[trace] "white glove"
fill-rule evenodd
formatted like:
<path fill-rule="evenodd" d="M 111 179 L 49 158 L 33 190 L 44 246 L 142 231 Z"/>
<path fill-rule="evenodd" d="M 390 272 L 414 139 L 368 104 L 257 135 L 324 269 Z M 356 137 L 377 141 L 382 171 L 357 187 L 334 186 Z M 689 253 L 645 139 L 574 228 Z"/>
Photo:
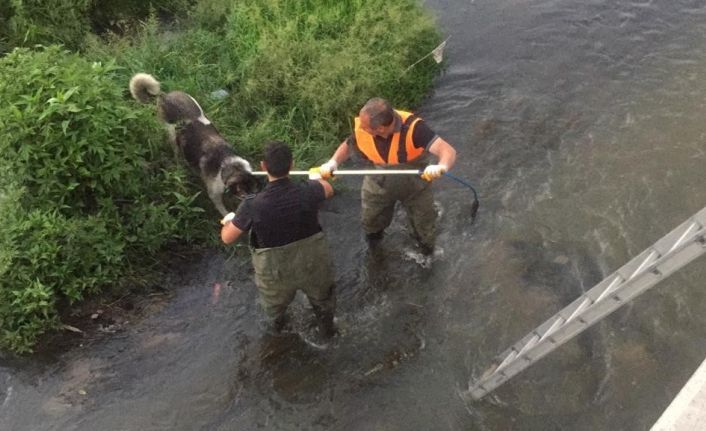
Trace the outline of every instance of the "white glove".
<path fill-rule="evenodd" d="M 318 180 L 322 179 L 322 176 L 320 172 L 320 167 L 314 167 L 309 169 L 308 179 L 311 180 Z"/>
<path fill-rule="evenodd" d="M 231 213 L 226 214 L 220 222 L 222 226 L 229 222 L 233 220 L 235 216 L 235 213 L 233 212 L 229 212 Z"/>
<path fill-rule="evenodd" d="M 433 164 L 427 166 L 424 170 L 422 174 L 422 178 L 428 181 L 432 181 L 442 176 L 448 169 L 446 165 L 442 164 Z"/>
<path fill-rule="evenodd" d="M 338 165 L 338 164 L 334 159 L 330 159 L 329 161 L 323 164 L 319 167 L 319 172 L 322 178 L 326 179 L 331 177 L 333 176 L 333 172 L 337 169 Z"/>

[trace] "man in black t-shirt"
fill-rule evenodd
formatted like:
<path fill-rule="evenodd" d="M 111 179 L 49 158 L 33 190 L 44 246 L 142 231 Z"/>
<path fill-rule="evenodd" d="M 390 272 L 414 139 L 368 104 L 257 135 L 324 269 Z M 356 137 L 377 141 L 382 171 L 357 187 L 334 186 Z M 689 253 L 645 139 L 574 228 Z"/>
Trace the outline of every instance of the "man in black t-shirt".
<path fill-rule="evenodd" d="M 319 167 L 324 179 L 334 175 L 338 165 L 353 155 L 358 155 L 381 169 L 416 169 L 422 172 L 421 176 L 401 175 L 369 175 L 365 177 L 361 191 L 362 201 L 362 223 L 369 245 L 375 245 L 382 238 L 383 232 L 391 223 L 396 202 L 401 202 L 407 211 L 413 232 L 424 254 L 432 254 L 435 243 L 436 212 L 433 205 L 433 196 L 430 182 L 452 168 L 456 158 L 456 152 L 454 148 L 430 129 L 421 118 L 411 113 L 394 109 L 385 99 L 373 98 L 364 105 L 355 121 L 354 132 L 338 148 L 330 160 Z M 437 164 L 429 164 L 432 155 L 439 159 Z"/>
<path fill-rule="evenodd" d="M 333 316 L 335 307 L 334 282 L 333 268 L 327 243 L 318 220 L 318 213 L 321 202 L 333 195 L 333 187 L 317 175 L 310 175 L 310 181 L 299 183 L 292 182 L 288 175 L 292 165 L 292 153 L 288 146 L 281 142 L 271 142 L 266 146 L 264 160 L 260 165 L 268 174 L 268 183 L 263 191 L 244 200 L 236 212 L 226 216 L 222 222 L 221 239 L 227 244 L 233 243 L 245 232 L 249 231 L 253 265 L 255 269 L 255 279 L 259 292 L 260 303 L 270 319 L 275 330 L 279 332 L 286 323 L 286 309 L 294 298 L 298 289 L 306 294 L 319 321 L 319 327 L 323 336 L 330 337 L 334 334 Z"/>

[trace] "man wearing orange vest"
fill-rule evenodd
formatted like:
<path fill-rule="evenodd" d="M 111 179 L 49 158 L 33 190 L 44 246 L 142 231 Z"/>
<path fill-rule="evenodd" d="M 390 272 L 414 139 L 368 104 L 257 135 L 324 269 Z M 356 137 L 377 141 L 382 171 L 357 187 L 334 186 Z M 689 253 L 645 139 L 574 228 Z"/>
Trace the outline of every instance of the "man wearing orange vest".
<path fill-rule="evenodd" d="M 453 167 L 456 157 L 456 151 L 451 145 L 432 131 L 421 118 L 409 112 L 394 110 L 388 102 L 381 98 L 372 98 L 364 105 L 355 119 L 354 133 L 341 143 L 330 160 L 319 167 L 322 178 L 332 177 L 340 164 L 355 153 L 381 169 L 423 169 L 421 176 L 405 175 L 369 175 L 364 178 L 362 190 L 362 223 L 369 246 L 375 246 L 382 238 L 384 229 L 391 224 L 396 201 L 400 201 L 408 213 L 413 234 L 416 238 L 423 253 L 433 254 L 436 232 L 436 212 L 434 208 L 431 182 Z M 429 164 L 432 155 L 438 157 L 438 164 Z"/>

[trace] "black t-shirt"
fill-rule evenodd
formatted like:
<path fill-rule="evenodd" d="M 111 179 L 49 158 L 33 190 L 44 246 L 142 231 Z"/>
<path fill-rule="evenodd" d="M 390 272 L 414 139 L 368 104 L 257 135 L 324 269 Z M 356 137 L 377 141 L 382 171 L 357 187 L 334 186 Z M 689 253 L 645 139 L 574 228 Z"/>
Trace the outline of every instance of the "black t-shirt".
<path fill-rule="evenodd" d="M 415 148 L 422 148 L 426 151 L 428 151 L 430 145 L 435 141 L 438 136 L 421 118 L 416 124 L 413 131 L 412 140 Z M 374 141 L 379 154 L 386 156 L 389 152 L 390 145 L 392 140 L 392 134 L 389 138 L 383 138 L 378 136 L 374 136 Z M 368 157 L 359 150 L 356 144 L 355 132 L 347 138 L 347 143 L 350 149 L 355 149 L 354 153 L 366 160 L 369 160 Z M 396 117 L 395 132 L 399 131 L 401 127 L 401 119 Z"/>
<path fill-rule="evenodd" d="M 323 186 L 317 181 L 308 181 L 300 183 L 294 183 L 287 177 L 268 183 L 263 191 L 259 193 L 254 197 L 245 199 L 236 211 L 236 215 L 232 222 L 239 230 L 250 231 L 251 244 L 256 248 L 268 248 L 282 246 L 308 237 L 321 231 L 321 227 L 318 221 L 318 211 L 321 202 L 325 200 L 325 192 Z"/>

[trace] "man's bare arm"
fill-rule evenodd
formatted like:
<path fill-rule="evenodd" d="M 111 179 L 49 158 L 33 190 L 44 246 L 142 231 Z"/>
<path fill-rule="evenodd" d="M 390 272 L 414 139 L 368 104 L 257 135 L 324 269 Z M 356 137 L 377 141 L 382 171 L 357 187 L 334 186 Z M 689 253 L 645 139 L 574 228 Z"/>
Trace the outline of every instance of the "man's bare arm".
<path fill-rule="evenodd" d="M 339 146 L 335 152 L 331 159 L 335 161 L 339 165 L 348 159 L 350 155 L 349 147 L 346 141 L 343 141 Z"/>
<path fill-rule="evenodd" d="M 429 148 L 429 152 L 435 155 L 439 158 L 438 164 L 446 166 L 446 169 L 449 170 L 453 167 L 456 159 L 456 150 L 447 142 L 441 137 L 437 137 Z"/>
<path fill-rule="evenodd" d="M 233 243 L 238 240 L 243 233 L 243 231 L 237 227 L 230 221 L 227 221 L 223 226 L 221 230 L 221 239 L 225 244 L 229 244 Z"/>
<path fill-rule="evenodd" d="M 334 192 L 333 188 L 329 182 L 325 180 L 321 179 L 317 180 L 322 186 L 324 188 L 325 198 L 327 199 L 331 198 L 334 194 Z"/>

